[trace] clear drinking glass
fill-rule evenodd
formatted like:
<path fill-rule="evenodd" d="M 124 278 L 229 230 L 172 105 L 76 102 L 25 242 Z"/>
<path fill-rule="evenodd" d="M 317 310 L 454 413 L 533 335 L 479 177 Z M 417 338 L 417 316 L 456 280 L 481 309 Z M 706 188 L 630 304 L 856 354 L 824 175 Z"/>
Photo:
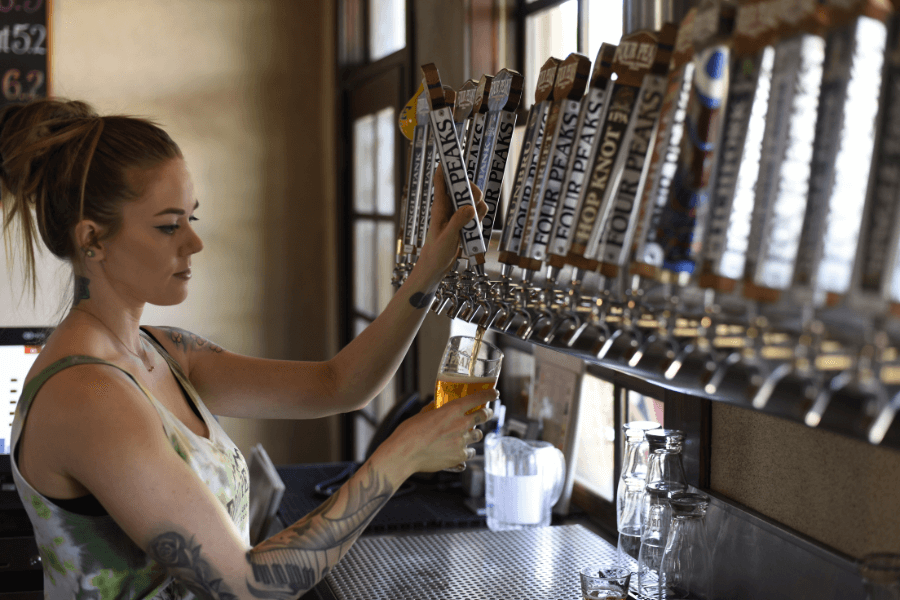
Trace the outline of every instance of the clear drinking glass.
<path fill-rule="evenodd" d="M 705 518 L 709 497 L 704 494 L 684 492 L 676 492 L 669 495 L 669 502 L 672 512 L 672 520 L 660 569 L 658 598 L 666 600 L 687 598 L 693 596 L 708 598 L 711 563 L 711 557 L 708 545 Z"/>
<path fill-rule="evenodd" d="M 659 594 L 659 583 L 660 569 L 672 518 L 672 513 L 668 500 L 669 493 L 686 491 L 686 486 L 679 483 L 656 482 L 646 485 L 642 507 L 642 525 L 641 542 L 638 560 L 638 585 L 640 593 L 655 599 Z"/>
<path fill-rule="evenodd" d="M 449 340 L 442 357 L 436 380 L 435 397 L 435 408 L 439 408 L 452 401 L 482 390 L 495 388 L 500 371 L 503 356 L 503 352 L 494 345 L 479 338 L 464 336 L 453 336 Z M 456 472 L 465 471 L 465 462 L 457 466 L 446 470 Z M 468 414 L 483 407 L 483 405 L 471 410 Z"/>
<path fill-rule="evenodd" d="M 649 451 L 648 469 L 645 483 L 649 484 L 658 481 L 677 483 L 687 486 L 684 470 L 682 450 L 685 436 L 683 431 L 670 429 L 657 429 L 646 432 Z"/>
<path fill-rule="evenodd" d="M 641 502 L 647 475 L 648 463 L 648 444 L 645 436 L 645 432 L 659 428 L 659 423 L 647 421 L 634 421 L 623 424 L 625 444 L 624 460 L 616 495 L 619 564 L 629 566 L 626 556 L 636 560 L 639 552 L 641 531 L 640 514 Z"/>
<path fill-rule="evenodd" d="M 863 557 L 859 564 L 859 569 L 866 592 L 866 600 L 900 600 L 900 554 L 888 553 L 873 553 Z"/>
<path fill-rule="evenodd" d="M 619 564 L 624 567 L 630 567 L 634 564 L 630 561 L 638 559 L 641 540 L 641 509 L 645 486 L 643 480 L 635 479 L 629 479 L 619 483 L 618 497 L 621 502 L 621 513 L 618 526 L 618 545 L 617 549 Z"/>
<path fill-rule="evenodd" d="M 616 565 L 595 565 L 583 568 L 579 572 L 583 600 L 627 600 L 630 579 L 632 574 L 630 570 Z"/>

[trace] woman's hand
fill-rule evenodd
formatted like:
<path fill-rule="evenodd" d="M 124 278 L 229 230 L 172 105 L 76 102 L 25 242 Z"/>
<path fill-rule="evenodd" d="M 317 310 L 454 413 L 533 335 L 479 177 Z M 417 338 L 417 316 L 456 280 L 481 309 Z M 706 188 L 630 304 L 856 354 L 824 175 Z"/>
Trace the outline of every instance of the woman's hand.
<path fill-rule="evenodd" d="M 454 212 L 454 207 L 447 193 L 442 167 L 438 165 L 434 174 L 434 201 L 432 207 L 429 228 L 415 269 L 425 269 L 435 282 L 439 281 L 453 265 L 460 254 L 460 231 L 475 215 L 471 207 L 465 206 Z M 470 183 L 479 222 L 483 219 L 487 211 L 487 205 L 482 199 L 482 191 L 476 186 Z M 489 242 L 486 238 L 485 245 Z"/>
<path fill-rule="evenodd" d="M 419 472 L 433 472 L 453 467 L 473 457 L 476 451 L 468 446 L 482 439 L 483 433 L 475 426 L 487 422 L 494 414 L 488 406 L 478 410 L 473 409 L 497 399 L 499 395 L 496 390 L 485 390 L 455 400 L 436 410 L 431 410 L 432 405 L 427 406 L 423 411 L 401 423 L 383 445 L 396 452 L 398 457 L 403 457 L 410 462 L 407 466 L 408 474 Z"/>

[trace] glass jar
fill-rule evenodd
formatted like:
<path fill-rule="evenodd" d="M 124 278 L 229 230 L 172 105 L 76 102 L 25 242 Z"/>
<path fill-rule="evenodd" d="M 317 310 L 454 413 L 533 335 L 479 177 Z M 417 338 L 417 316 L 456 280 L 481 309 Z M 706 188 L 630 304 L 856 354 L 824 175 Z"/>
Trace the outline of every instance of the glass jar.
<path fill-rule="evenodd" d="M 632 561 L 637 559 L 640 546 L 641 524 L 640 520 L 642 499 L 648 468 L 648 444 L 644 432 L 660 428 L 658 423 L 646 421 L 633 421 L 623 425 L 625 448 L 623 465 L 617 489 L 616 498 L 619 561 L 622 566 L 630 565 L 629 557 Z"/>
<path fill-rule="evenodd" d="M 711 557 L 708 544 L 705 519 L 709 498 L 706 494 L 683 492 L 674 492 L 669 495 L 668 502 L 672 512 L 672 519 L 660 568 L 658 598 L 666 600 L 693 597 L 710 598 Z"/>
<path fill-rule="evenodd" d="M 646 484 L 648 469 L 648 459 L 649 445 L 646 435 L 646 431 L 659 430 L 659 423 L 647 421 L 634 421 L 623 424 L 624 441 L 625 445 L 624 452 L 624 458 L 622 466 L 617 494 L 617 524 L 621 523 L 621 516 L 624 508 L 622 500 L 625 491 L 622 484 L 632 480 L 639 480 Z"/>
<path fill-rule="evenodd" d="M 659 583 L 660 569 L 672 518 L 671 508 L 669 504 L 669 493 L 686 491 L 686 487 L 680 483 L 654 482 L 646 486 L 642 506 L 642 525 L 641 542 L 638 560 L 638 584 L 640 593 L 651 598 L 657 598 L 659 594 Z"/>
<path fill-rule="evenodd" d="M 649 456 L 646 484 L 661 481 L 687 485 L 683 464 L 683 456 L 682 452 L 685 435 L 683 431 L 670 429 L 657 429 L 646 432 Z"/>

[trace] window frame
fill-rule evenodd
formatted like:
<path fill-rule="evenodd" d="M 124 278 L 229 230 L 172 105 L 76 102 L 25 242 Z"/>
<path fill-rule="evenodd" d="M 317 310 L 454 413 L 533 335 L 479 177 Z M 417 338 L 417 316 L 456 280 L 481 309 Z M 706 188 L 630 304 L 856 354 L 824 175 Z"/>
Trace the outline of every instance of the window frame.
<path fill-rule="evenodd" d="M 338 265 L 337 284 L 339 303 L 338 331 L 340 347 L 346 346 L 354 337 L 356 319 L 371 321 L 378 315 L 371 315 L 357 309 L 354 303 L 354 249 L 350 243 L 357 220 L 362 218 L 376 223 L 391 222 L 396 226 L 400 207 L 400 193 L 395 194 L 394 215 L 359 213 L 354 205 L 353 168 L 353 124 L 358 112 L 368 103 L 373 113 L 389 104 L 399 110 L 415 91 L 412 65 L 415 45 L 414 14 L 414 0 L 406 0 L 406 47 L 375 61 L 370 61 L 370 20 L 368 0 L 359 0 L 361 36 L 361 61 L 342 62 L 346 55 L 342 29 L 346 2 L 336 2 L 334 6 L 337 50 L 335 67 L 338 71 L 339 101 L 334 136 L 341 141 L 337 146 L 336 191 L 339 209 L 336 216 Z M 364 409 L 341 415 L 341 435 L 340 452 L 342 460 L 354 460 L 361 449 L 356 447 L 356 423 L 359 418 L 375 428 L 379 427 L 378 419 Z M 418 390 L 418 348 L 415 339 L 396 374 L 396 397 L 399 402 Z M 403 190 L 407 151 L 401 134 L 395 130 L 395 190 Z M 391 81 L 376 94 L 360 94 L 368 86 L 378 86 L 379 80 Z"/>

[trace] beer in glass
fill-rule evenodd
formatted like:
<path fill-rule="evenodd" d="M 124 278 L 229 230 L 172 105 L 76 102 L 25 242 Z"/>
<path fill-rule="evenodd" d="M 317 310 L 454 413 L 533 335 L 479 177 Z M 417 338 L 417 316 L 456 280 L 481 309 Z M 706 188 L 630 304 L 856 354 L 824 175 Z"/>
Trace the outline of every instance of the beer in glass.
<path fill-rule="evenodd" d="M 481 339 L 484 331 L 480 329 L 478 337 L 456 336 L 450 338 L 443 354 L 436 380 L 434 408 L 439 408 L 451 401 L 480 391 L 495 388 L 500 371 L 503 354 L 501 350 L 494 345 Z M 466 465 L 462 464 L 447 471 L 463 471 Z M 469 414 L 481 409 L 486 405 L 482 405 L 467 412 Z"/>

